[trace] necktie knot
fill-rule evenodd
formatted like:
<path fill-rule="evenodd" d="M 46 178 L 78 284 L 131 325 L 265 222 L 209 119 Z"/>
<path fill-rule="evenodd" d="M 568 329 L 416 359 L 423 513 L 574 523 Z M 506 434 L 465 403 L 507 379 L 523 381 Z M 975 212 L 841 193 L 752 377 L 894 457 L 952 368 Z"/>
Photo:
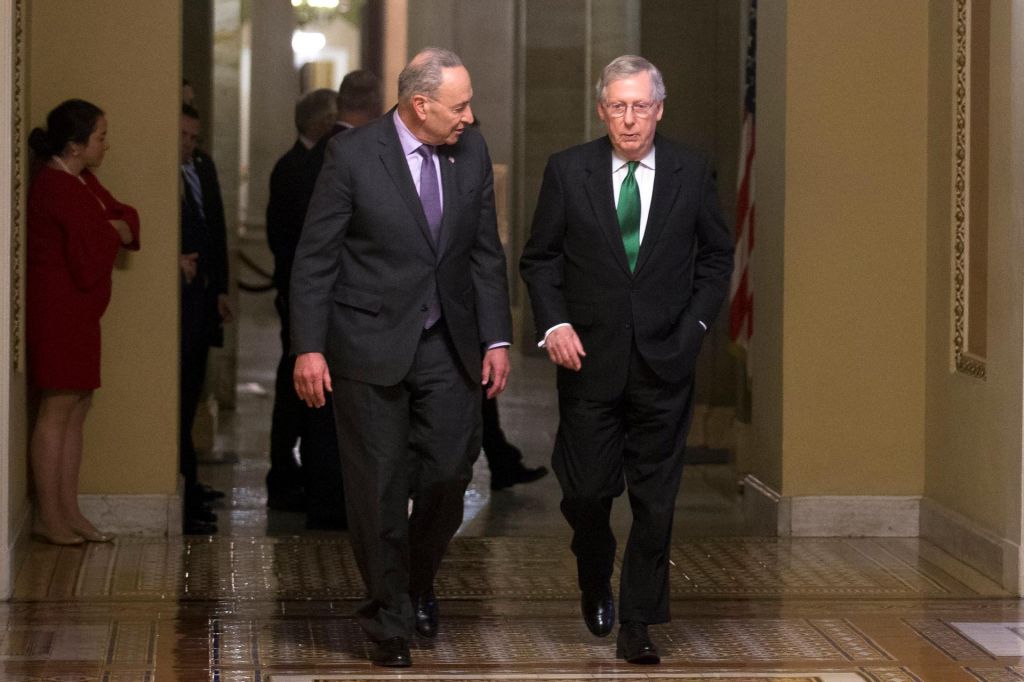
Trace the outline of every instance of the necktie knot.
<path fill-rule="evenodd" d="M 423 157 L 424 161 L 428 161 L 432 158 L 434 151 L 434 145 L 423 144 L 415 150 Z"/>

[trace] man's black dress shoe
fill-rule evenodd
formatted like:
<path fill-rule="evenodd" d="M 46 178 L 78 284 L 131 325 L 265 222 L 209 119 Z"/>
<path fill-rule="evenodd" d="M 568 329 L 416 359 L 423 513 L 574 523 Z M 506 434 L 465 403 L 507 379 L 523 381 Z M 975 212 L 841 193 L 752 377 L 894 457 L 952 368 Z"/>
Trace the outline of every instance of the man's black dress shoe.
<path fill-rule="evenodd" d="M 644 664 L 651 665 L 660 663 L 660 657 L 655 646 L 649 637 L 646 624 L 634 621 L 626 621 L 621 624 L 617 640 L 617 657 L 623 659 L 632 664 Z"/>
<path fill-rule="evenodd" d="M 506 474 L 492 474 L 490 486 L 491 490 L 502 490 L 517 484 L 524 484 L 533 482 L 545 476 L 548 472 L 547 466 L 539 466 L 535 468 L 529 468 L 525 467 L 521 464 L 517 464 L 516 468 Z"/>
<path fill-rule="evenodd" d="M 431 590 L 419 595 L 412 595 L 412 599 L 414 612 L 415 628 L 418 634 L 426 638 L 433 638 L 437 635 L 439 610 L 435 592 Z"/>
<path fill-rule="evenodd" d="M 392 638 L 375 643 L 375 649 L 371 658 L 373 664 L 378 666 L 389 667 L 410 667 L 412 663 L 410 651 L 406 639 L 399 637 Z"/>
<path fill-rule="evenodd" d="M 583 590 L 581 597 L 581 610 L 585 623 L 592 634 L 601 637 L 608 635 L 613 628 L 615 617 L 614 600 L 610 586 L 606 585 L 596 590 Z"/>

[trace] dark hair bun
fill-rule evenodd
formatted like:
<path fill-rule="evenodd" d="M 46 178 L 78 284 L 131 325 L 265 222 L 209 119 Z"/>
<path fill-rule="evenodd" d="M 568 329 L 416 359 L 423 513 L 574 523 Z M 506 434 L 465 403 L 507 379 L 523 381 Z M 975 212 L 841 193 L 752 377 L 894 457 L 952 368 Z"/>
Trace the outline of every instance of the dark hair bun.
<path fill-rule="evenodd" d="M 79 99 L 69 99 L 57 106 L 47 115 L 47 129 L 34 128 L 29 136 L 28 143 L 35 154 L 41 158 L 60 154 L 69 142 L 87 144 L 98 120 L 104 113 L 100 108 L 89 102 Z"/>
<path fill-rule="evenodd" d="M 52 148 L 52 144 L 46 131 L 41 128 L 37 127 L 30 132 L 28 140 L 29 147 L 37 157 L 42 158 L 51 156 L 55 153 Z"/>

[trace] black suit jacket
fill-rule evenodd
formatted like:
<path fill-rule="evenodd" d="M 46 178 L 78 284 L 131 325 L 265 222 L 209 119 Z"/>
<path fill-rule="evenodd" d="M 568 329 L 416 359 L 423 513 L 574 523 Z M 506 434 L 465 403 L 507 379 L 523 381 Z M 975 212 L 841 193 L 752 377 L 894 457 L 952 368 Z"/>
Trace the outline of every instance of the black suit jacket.
<path fill-rule="evenodd" d="M 280 294 L 287 299 L 293 262 L 306 214 L 323 157 L 315 155 L 314 149 L 307 149 L 301 141 L 297 140 L 291 149 L 278 160 L 273 169 L 270 179 L 270 191 L 266 214 L 267 240 L 274 257 L 275 266 L 273 282 Z"/>
<path fill-rule="evenodd" d="M 504 254 L 497 234 L 491 163 L 485 142 L 475 129 L 468 128 L 457 144 L 438 148 L 443 192 L 443 215 L 439 245 L 435 248 L 396 130 L 392 111 L 377 121 L 331 138 L 308 212 L 293 265 L 291 292 L 292 347 L 294 353 L 319 352 L 326 354 L 333 374 L 377 385 L 394 385 L 401 381 L 410 370 L 436 282 L 444 318 L 464 369 L 474 381 L 480 382 L 483 346 L 512 339 Z"/>
<path fill-rule="evenodd" d="M 733 240 L 722 219 L 711 165 L 707 157 L 659 135 L 655 137 L 655 179 L 649 215 L 634 274 L 629 269 L 615 210 L 612 180 L 612 148 L 607 136 L 551 156 L 545 172 L 530 236 L 520 263 L 521 274 L 528 286 L 539 338 L 552 326 L 566 321 L 573 325 L 587 354 L 578 373 L 558 368 L 559 390 L 567 395 L 596 400 L 614 399 L 625 387 L 629 355 L 633 344 L 653 371 L 667 383 L 680 383 L 692 375 L 705 331 L 698 320 L 710 325 L 717 314 L 728 289 L 733 263 Z"/>
<path fill-rule="evenodd" d="M 217 304 L 217 295 L 228 293 L 229 280 L 225 214 L 216 169 L 211 156 L 197 149 L 193 156 L 193 162 L 200 182 L 203 210 L 201 216 L 187 198 L 192 195 L 183 197 L 182 210 L 181 253 L 199 253 L 197 277 L 188 285 L 183 284 L 183 309 L 190 311 L 183 318 L 183 324 L 190 327 L 185 333 L 204 337 L 210 345 L 219 346 L 223 345 L 223 330 Z M 186 305 L 186 299 L 192 300 L 192 304 Z"/>

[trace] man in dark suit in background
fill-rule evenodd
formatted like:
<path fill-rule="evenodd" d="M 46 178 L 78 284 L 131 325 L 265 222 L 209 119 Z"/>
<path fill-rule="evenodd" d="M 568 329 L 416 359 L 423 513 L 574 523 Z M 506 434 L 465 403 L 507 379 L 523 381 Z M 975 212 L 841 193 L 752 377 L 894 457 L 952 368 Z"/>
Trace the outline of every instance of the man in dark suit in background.
<path fill-rule="evenodd" d="M 184 533 L 207 534 L 216 532 L 216 516 L 205 503 L 223 494 L 199 484 L 197 477 L 197 455 L 192 439 L 192 429 L 204 382 L 209 348 L 223 345 L 223 323 L 233 319 L 228 294 L 228 271 L 225 216 L 217 175 L 212 158 L 197 148 L 201 125 L 198 110 L 184 103 L 180 119 L 181 205 L 181 341 L 180 470 L 185 480 Z"/>
<path fill-rule="evenodd" d="M 610 582 L 617 545 L 609 523 L 612 500 L 628 488 L 633 520 L 621 572 L 617 656 L 633 663 L 659 663 L 659 655 L 647 632 L 647 625 L 669 620 L 669 549 L 675 502 L 681 479 L 684 446 L 692 412 L 694 368 L 703 338 L 728 289 L 733 260 L 732 238 L 721 217 L 711 164 L 705 156 L 656 134 L 666 92 L 660 72 L 642 57 L 622 56 L 605 66 L 598 87 L 597 113 L 607 128 L 607 136 L 551 156 L 546 169 L 529 239 L 521 259 L 520 272 L 528 286 L 540 341 L 557 368 L 560 420 L 552 462 L 563 491 L 562 510 L 573 529 L 584 620 L 594 635 L 608 635 L 616 618 Z"/>
<path fill-rule="evenodd" d="M 371 71 L 361 69 L 349 72 L 343 79 L 339 87 L 336 100 L 337 106 L 337 120 L 331 132 L 332 136 L 351 128 L 363 126 L 379 117 L 382 113 L 382 101 L 379 78 Z"/>
<path fill-rule="evenodd" d="M 324 391 L 333 391 L 352 544 L 368 596 L 357 612 L 359 623 L 375 645 L 373 660 L 378 665 L 402 667 L 412 664 L 407 642 L 413 631 L 430 638 L 437 633 L 438 611 L 433 582 L 448 543 L 462 521 L 464 492 L 480 449 L 480 385 L 489 385 L 491 397 L 504 390 L 509 370 L 508 343 L 512 331 L 503 253 L 497 232 L 491 161 L 482 137 L 467 125 L 473 120 L 471 77 L 456 54 L 430 47 L 416 55 L 399 76 L 399 104 L 375 122 L 332 138 L 310 206 L 293 266 L 291 308 L 296 391 L 311 407 L 324 405 Z"/>
<path fill-rule="evenodd" d="M 310 409 L 295 396 L 292 381 L 294 358 L 290 349 L 290 313 L 288 304 L 291 269 L 306 213 L 322 160 L 313 151 L 334 125 L 337 113 L 335 92 L 330 89 L 319 89 L 306 94 L 295 104 L 295 121 L 298 137 L 292 148 L 277 161 L 271 174 L 269 200 L 266 213 L 267 240 L 275 261 L 273 282 L 277 290 L 275 305 L 281 321 L 282 354 L 277 369 L 270 438 L 270 467 L 266 479 L 269 508 L 288 511 L 306 511 L 308 529 L 341 529 L 346 527 L 340 465 L 333 416 L 328 411 Z M 300 439 L 301 467 L 293 455 L 293 450 Z"/>

